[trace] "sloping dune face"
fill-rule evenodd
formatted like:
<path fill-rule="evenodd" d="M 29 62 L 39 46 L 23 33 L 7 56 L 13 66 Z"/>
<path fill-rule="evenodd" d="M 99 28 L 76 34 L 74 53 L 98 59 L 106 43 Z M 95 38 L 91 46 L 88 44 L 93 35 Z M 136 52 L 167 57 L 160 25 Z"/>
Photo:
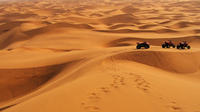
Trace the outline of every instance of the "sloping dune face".
<path fill-rule="evenodd" d="M 53 77 L 55 74 L 59 73 L 59 71 L 63 68 L 62 65 L 57 65 L 53 66 L 52 66 L 33 68 L 15 69 L 1 69 L 1 90 L 1 102 L 12 98 L 15 97 L 19 96 L 28 92 L 29 92 L 34 89 L 38 86 L 45 82 L 49 79 Z M 8 83 L 9 82 L 11 83 Z"/>
<path fill-rule="evenodd" d="M 0 1 L 0 111 L 5 112 L 200 112 L 200 17 L 200 2 L 196 0 L 12 0 L 8 1 L 4 0 Z M 167 40 L 172 40 L 176 45 L 181 41 L 187 41 L 192 48 L 180 50 L 173 48 L 165 49 L 161 47 L 162 43 Z M 150 49 L 136 49 L 136 43 L 139 41 L 145 41 L 150 43 Z"/>

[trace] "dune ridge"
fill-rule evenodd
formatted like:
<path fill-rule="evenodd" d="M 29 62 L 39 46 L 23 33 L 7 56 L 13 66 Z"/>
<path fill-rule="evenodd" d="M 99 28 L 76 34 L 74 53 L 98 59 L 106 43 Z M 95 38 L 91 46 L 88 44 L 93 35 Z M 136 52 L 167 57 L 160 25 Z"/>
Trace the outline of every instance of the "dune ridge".
<path fill-rule="evenodd" d="M 163 69 L 171 72 L 182 73 L 193 73 L 198 71 L 199 69 L 199 61 L 197 57 L 199 57 L 199 52 L 191 53 L 193 54 L 186 52 L 177 52 L 179 53 L 174 52 L 170 52 L 154 51 L 140 51 L 136 52 L 130 52 L 122 54 L 117 55 L 112 57 L 113 59 L 124 60 L 134 61 L 137 62 L 152 66 L 154 66 L 157 68 Z M 177 60 L 176 57 L 179 57 Z M 191 59 L 193 60 L 190 60 Z"/>
<path fill-rule="evenodd" d="M 118 47 L 123 46 L 123 45 L 120 44 L 124 44 L 126 43 L 128 45 L 136 45 L 136 42 L 140 41 L 144 41 L 148 42 L 152 45 L 157 46 L 161 46 L 162 43 L 167 40 L 171 40 L 176 44 L 177 44 L 181 41 L 186 41 L 190 43 L 199 42 L 199 38 L 200 38 L 199 36 L 188 36 L 184 37 L 179 37 L 163 38 L 158 38 L 150 39 L 146 38 L 132 37 L 126 37 L 113 40 L 106 44 L 104 45 L 107 47 Z M 125 44 L 124 47 L 125 46 L 126 46 Z"/>
<path fill-rule="evenodd" d="M 71 66 L 77 63 L 78 61 L 74 60 L 76 61 L 65 62 L 67 63 L 61 64 L 49 65 L 40 67 L 24 68 L 5 69 L 0 69 L 1 77 L 1 90 L 4 91 L 5 92 L 1 92 L 1 97 L 0 102 L 3 102 L 8 100 L 15 99 L 34 90 L 38 88 L 42 85 L 47 82 L 61 72 L 65 67 L 66 70 L 68 66 Z M 7 82 L 9 81 L 13 81 L 8 86 Z"/>

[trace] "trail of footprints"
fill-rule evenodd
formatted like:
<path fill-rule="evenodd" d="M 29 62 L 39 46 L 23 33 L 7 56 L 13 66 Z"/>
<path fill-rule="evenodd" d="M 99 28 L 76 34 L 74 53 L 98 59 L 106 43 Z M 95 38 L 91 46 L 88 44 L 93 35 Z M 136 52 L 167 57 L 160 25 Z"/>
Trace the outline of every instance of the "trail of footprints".
<path fill-rule="evenodd" d="M 120 75 L 112 75 L 113 81 L 110 85 L 112 88 L 118 88 L 124 85 L 126 85 L 125 79 L 126 78 Z"/>
<path fill-rule="evenodd" d="M 160 100 L 166 102 L 162 104 L 168 104 L 166 106 L 170 111 L 171 112 L 184 112 L 183 108 L 177 103 L 177 101 L 171 98 L 168 98 L 160 97 Z M 161 96 L 161 95 L 160 94 L 160 96 Z"/>
<path fill-rule="evenodd" d="M 132 73 L 123 73 L 123 76 L 122 74 L 116 75 L 112 75 L 112 79 L 113 79 L 110 85 L 101 87 L 100 88 L 96 88 L 93 92 L 89 93 L 87 98 L 86 99 L 82 104 L 83 107 L 85 111 L 90 112 L 100 112 L 101 110 L 102 109 L 98 106 L 98 102 L 100 102 L 104 95 L 108 94 L 113 91 L 113 90 L 118 89 L 124 86 L 128 85 L 132 85 L 141 91 L 145 93 L 150 93 L 151 88 L 151 84 L 147 81 L 140 75 L 139 75 Z M 167 104 L 167 108 L 169 108 L 170 112 L 184 112 L 183 108 L 174 100 L 167 100 L 163 97 L 160 97 L 161 102 L 162 101 L 165 101 L 168 105 Z M 196 112 L 200 112 L 200 111 L 194 111 Z M 158 96 L 160 96 L 159 94 Z"/>
<path fill-rule="evenodd" d="M 137 88 L 142 91 L 146 93 L 149 91 L 150 87 L 150 83 L 147 82 L 142 76 L 131 73 L 123 73 L 123 76 L 122 74 L 116 75 L 112 75 L 112 79 L 113 79 L 111 83 L 107 86 L 101 87 L 94 90 L 93 92 L 89 93 L 85 101 L 81 103 L 81 104 L 86 111 L 89 112 L 99 112 L 101 110 L 99 106 L 98 107 L 98 102 L 100 102 L 103 96 L 104 95 L 108 94 L 114 90 L 112 89 L 117 89 L 122 87 L 128 84 L 129 84 L 127 80 L 129 79 L 126 79 L 130 76 L 134 79 L 130 81 L 133 81 Z"/>
<path fill-rule="evenodd" d="M 134 77 L 134 79 L 133 79 L 135 84 L 138 89 L 144 91 L 142 92 L 148 93 L 150 91 L 151 85 L 148 81 L 147 81 L 140 75 L 135 74 L 131 73 L 128 74 Z"/>
<path fill-rule="evenodd" d="M 174 101 L 173 101 L 169 103 L 169 108 L 173 111 L 179 112 L 183 112 L 183 109 Z"/>

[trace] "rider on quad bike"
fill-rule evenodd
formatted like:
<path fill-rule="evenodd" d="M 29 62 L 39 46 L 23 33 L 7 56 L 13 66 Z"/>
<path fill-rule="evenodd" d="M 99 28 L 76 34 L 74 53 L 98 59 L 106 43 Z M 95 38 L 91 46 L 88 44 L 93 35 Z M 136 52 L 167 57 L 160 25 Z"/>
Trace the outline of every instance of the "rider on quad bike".
<path fill-rule="evenodd" d="M 162 45 L 162 48 L 170 48 L 171 47 L 175 48 L 175 44 L 170 40 L 169 41 L 165 41 Z"/>
<path fill-rule="evenodd" d="M 137 42 L 136 50 L 137 49 L 141 49 L 143 47 L 146 49 L 150 48 L 150 46 L 148 42 Z"/>
<path fill-rule="evenodd" d="M 184 48 L 190 49 L 191 48 L 186 41 L 184 41 L 180 42 L 177 46 L 177 49 L 186 49 Z"/>

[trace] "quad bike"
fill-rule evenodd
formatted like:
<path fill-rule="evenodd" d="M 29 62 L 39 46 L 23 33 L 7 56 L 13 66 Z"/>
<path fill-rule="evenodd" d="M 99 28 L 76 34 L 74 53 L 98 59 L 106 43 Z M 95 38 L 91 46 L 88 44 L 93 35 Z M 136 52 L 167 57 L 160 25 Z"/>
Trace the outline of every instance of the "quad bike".
<path fill-rule="evenodd" d="M 150 48 L 150 47 L 149 43 L 145 42 L 137 42 L 136 50 L 137 49 L 141 49 L 143 47 L 146 49 Z"/>
<path fill-rule="evenodd" d="M 175 48 L 175 44 L 171 41 L 166 41 L 162 44 L 162 48 L 168 48 L 172 47 Z"/>
<path fill-rule="evenodd" d="M 191 48 L 186 41 L 182 41 L 184 42 L 180 42 L 177 46 L 177 49 L 186 49 L 184 48 L 190 49 Z"/>

